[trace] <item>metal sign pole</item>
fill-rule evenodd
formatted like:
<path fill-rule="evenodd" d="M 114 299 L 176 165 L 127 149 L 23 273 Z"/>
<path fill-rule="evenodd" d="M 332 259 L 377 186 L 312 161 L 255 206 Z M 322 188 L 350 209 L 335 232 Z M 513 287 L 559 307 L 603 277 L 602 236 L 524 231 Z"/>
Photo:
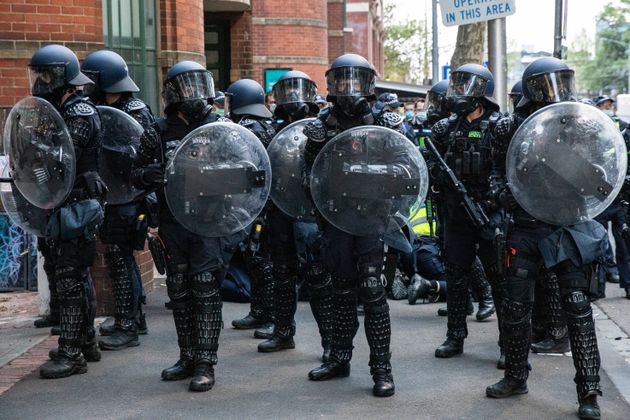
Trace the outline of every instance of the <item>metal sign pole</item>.
<path fill-rule="evenodd" d="M 438 31 L 437 6 L 439 0 L 432 0 L 432 84 L 436 84 L 440 80 L 439 63 Z"/>
<path fill-rule="evenodd" d="M 507 104 L 507 66 L 506 25 L 505 18 L 501 18 L 488 21 L 488 48 L 489 70 L 493 73 L 495 85 L 494 92 L 494 96 L 497 100 L 500 106 L 501 110 L 506 110 Z"/>

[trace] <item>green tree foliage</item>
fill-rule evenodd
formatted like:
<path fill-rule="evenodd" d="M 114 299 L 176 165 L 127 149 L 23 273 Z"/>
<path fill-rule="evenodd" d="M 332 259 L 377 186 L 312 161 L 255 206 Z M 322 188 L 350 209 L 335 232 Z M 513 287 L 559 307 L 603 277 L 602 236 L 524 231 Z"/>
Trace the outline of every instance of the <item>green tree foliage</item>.
<path fill-rule="evenodd" d="M 616 5 L 608 4 L 598 17 L 598 32 L 595 40 L 596 44 L 594 61 L 585 67 L 591 74 L 585 78 L 589 90 L 596 92 L 601 90 L 608 92 L 612 89 L 616 89 L 621 92 L 629 92 L 628 79 L 628 44 L 630 44 L 630 0 L 620 0 L 620 4 Z"/>
<path fill-rule="evenodd" d="M 425 22 L 418 20 L 408 20 L 402 23 L 396 22 L 393 16 L 394 4 L 385 5 L 384 22 L 385 31 L 384 52 L 385 65 L 384 74 L 384 79 L 388 80 L 421 84 L 424 78 L 429 76 L 423 73 L 427 67 L 425 64 L 426 56 L 426 38 Z"/>

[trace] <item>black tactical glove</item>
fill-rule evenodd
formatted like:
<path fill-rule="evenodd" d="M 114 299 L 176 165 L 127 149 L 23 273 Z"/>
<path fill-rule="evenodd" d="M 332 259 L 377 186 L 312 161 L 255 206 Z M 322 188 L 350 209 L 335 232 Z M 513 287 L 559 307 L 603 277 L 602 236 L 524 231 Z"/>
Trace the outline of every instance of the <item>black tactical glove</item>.
<path fill-rule="evenodd" d="M 91 198 L 103 198 L 109 190 L 106 185 L 102 180 L 97 172 L 93 171 L 83 173 L 82 175 L 85 181 L 86 186 L 88 193 Z"/>
<path fill-rule="evenodd" d="M 165 169 L 163 163 L 156 163 L 150 164 L 144 168 L 142 175 L 142 179 L 144 183 L 150 185 L 161 184 L 165 183 Z"/>

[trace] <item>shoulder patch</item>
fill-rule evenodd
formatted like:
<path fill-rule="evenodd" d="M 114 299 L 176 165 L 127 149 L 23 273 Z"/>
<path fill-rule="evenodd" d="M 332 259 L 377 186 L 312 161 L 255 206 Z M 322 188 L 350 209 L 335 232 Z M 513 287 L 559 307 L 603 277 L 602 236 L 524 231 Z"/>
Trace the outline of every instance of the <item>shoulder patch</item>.
<path fill-rule="evenodd" d="M 239 125 L 241 125 L 247 127 L 255 125 L 256 121 L 256 120 L 245 118 L 244 118 L 239 121 Z"/>
<path fill-rule="evenodd" d="M 77 101 L 77 102 L 71 105 L 65 109 L 64 116 L 68 118 L 72 117 L 83 116 L 90 116 L 96 114 L 96 109 L 90 104 L 86 102 L 81 101 Z"/>
<path fill-rule="evenodd" d="M 404 121 L 403 117 L 393 112 L 384 112 L 379 116 L 377 120 L 377 124 L 385 127 L 393 129 L 397 129 Z"/>
<path fill-rule="evenodd" d="M 141 110 L 147 107 L 147 105 L 142 101 L 136 98 L 131 98 L 123 105 L 122 110 L 123 112 L 128 113 Z"/>

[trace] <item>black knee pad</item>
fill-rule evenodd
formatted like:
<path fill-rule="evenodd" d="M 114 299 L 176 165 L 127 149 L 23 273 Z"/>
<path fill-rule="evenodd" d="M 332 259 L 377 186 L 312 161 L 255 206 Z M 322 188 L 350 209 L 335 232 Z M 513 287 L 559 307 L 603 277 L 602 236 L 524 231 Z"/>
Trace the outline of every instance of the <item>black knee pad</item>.
<path fill-rule="evenodd" d="M 589 287 L 591 270 L 590 266 L 579 267 L 567 260 L 557 265 L 552 268 L 553 272 L 556 273 L 562 294 L 568 293 L 570 290 L 581 289 L 587 290 Z"/>
<path fill-rule="evenodd" d="M 382 280 L 374 277 L 367 277 L 361 279 L 359 287 L 359 293 L 365 309 L 367 312 L 371 309 L 375 309 L 384 305 L 387 305 L 386 298 L 386 291 Z"/>
<path fill-rule="evenodd" d="M 203 301 L 219 293 L 219 286 L 217 281 L 215 277 L 212 273 L 208 272 L 204 272 L 193 275 L 190 279 L 190 281 L 192 292 L 192 297 L 199 302 L 199 301 Z"/>
<path fill-rule="evenodd" d="M 509 324 L 520 324 L 525 322 L 529 322 L 531 314 L 531 310 L 532 304 L 516 301 L 510 298 L 506 298 L 503 302 L 502 313 L 503 318 L 502 322 Z"/>
<path fill-rule="evenodd" d="M 73 296 L 84 290 L 83 282 L 80 270 L 77 267 L 67 266 L 55 268 L 55 279 L 57 292 L 60 298 L 67 296 Z"/>
<path fill-rule="evenodd" d="M 286 264 L 273 264 L 273 277 L 276 282 L 284 282 L 288 281 L 297 275 L 295 268 Z"/>
<path fill-rule="evenodd" d="M 357 265 L 359 273 L 359 276 L 365 278 L 370 277 L 374 277 L 379 278 L 382 270 L 383 264 L 383 253 L 380 249 L 377 253 L 377 251 L 370 252 L 359 256 L 358 258 Z"/>
<path fill-rule="evenodd" d="M 569 317 L 580 317 L 587 314 L 591 312 L 591 306 L 587 294 L 580 290 L 574 290 L 574 291 L 567 293 L 562 296 L 563 307 Z"/>
<path fill-rule="evenodd" d="M 187 272 L 188 268 L 187 264 L 179 264 L 169 266 L 168 274 L 166 279 L 167 291 L 168 296 L 171 300 L 169 307 L 173 309 L 177 303 L 186 303 L 189 298 L 188 290 L 189 288 Z"/>

